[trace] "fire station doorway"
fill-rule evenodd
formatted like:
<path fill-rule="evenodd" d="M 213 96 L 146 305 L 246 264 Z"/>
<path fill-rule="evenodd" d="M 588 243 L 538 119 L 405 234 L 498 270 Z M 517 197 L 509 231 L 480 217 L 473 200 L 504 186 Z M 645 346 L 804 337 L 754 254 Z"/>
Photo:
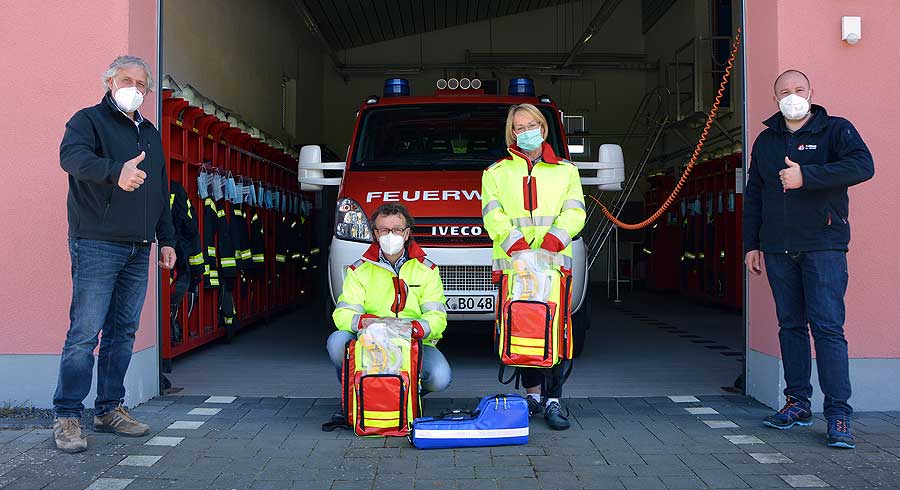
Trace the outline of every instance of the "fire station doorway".
<path fill-rule="evenodd" d="M 323 345 L 334 327 L 328 317 L 334 301 L 327 271 L 339 187 L 312 192 L 299 189 L 296 164 L 302 146 L 318 145 L 324 162 L 342 162 L 358 133 L 356 113 L 373 94 L 382 94 L 385 78 L 407 79 L 412 97 L 428 97 L 436 90 L 467 90 L 478 80 L 479 94 L 503 98 L 511 79 L 526 77 L 558 107 L 562 142 L 572 161 L 597 161 L 599 145 L 613 142 L 624 149 L 627 179 L 621 193 L 599 192 L 587 185 L 583 190 L 631 223 L 651 215 L 669 194 L 694 149 L 727 64 L 733 38 L 743 19 L 739 0 L 547 0 L 528 2 L 401 1 L 389 8 L 377 1 L 263 0 L 250 5 L 240 2 L 165 0 L 161 12 L 162 133 L 168 153 L 170 178 L 183 186 L 198 221 L 200 283 L 176 294 L 177 274 L 161 285 L 161 364 L 167 392 L 200 395 L 337 397 L 338 382 Z M 709 135 L 691 179 L 668 212 L 651 226 L 633 233 L 614 229 L 587 198 L 589 221 L 581 235 L 590 267 L 582 314 L 589 319 L 583 351 L 566 386 L 566 396 L 655 396 L 742 393 L 745 349 L 744 283 L 740 234 L 745 102 L 743 59 L 738 57 Z M 453 319 L 439 345 L 452 366 L 454 382 L 442 396 L 469 398 L 508 389 L 497 383 L 498 359 L 491 347 L 491 323 Z M 222 247 L 237 221 L 248 236 Z M 200 191 L 218 180 L 222 197 Z"/>

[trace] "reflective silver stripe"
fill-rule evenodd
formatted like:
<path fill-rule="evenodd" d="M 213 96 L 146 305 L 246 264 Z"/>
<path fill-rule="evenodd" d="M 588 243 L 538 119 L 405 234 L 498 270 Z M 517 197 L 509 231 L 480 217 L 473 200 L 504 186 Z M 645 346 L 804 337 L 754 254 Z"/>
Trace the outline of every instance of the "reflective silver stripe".
<path fill-rule="evenodd" d="M 501 243 L 501 247 L 505 250 L 507 250 L 517 241 L 524 238 L 523 234 L 517 229 L 512 229 L 509 233 L 507 238 Z"/>
<path fill-rule="evenodd" d="M 353 304 L 342 301 L 337 303 L 336 308 L 345 308 L 350 309 L 356 311 L 360 313 L 364 313 L 365 311 L 363 306 L 359 304 Z"/>
<path fill-rule="evenodd" d="M 351 323 L 350 327 L 353 332 L 358 332 L 359 328 L 359 322 L 361 315 L 359 314 L 355 314 L 357 315 L 353 315 L 351 319 Z"/>
<path fill-rule="evenodd" d="M 517 226 L 522 227 L 545 226 L 552 226 L 555 220 L 555 216 L 536 216 L 532 217 L 526 217 L 513 219 L 513 221 Z"/>
<path fill-rule="evenodd" d="M 569 245 L 571 242 L 571 238 L 568 232 L 561 228 L 553 226 L 548 231 L 548 233 L 553 235 L 562 243 L 564 247 Z"/>
<path fill-rule="evenodd" d="M 446 313 L 446 308 L 445 304 L 438 302 L 427 302 L 422 304 L 421 310 L 424 314 L 424 312 L 433 311 L 437 311 Z"/>
<path fill-rule="evenodd" d="M 498 200 L 493 200 L 484 205 L 482 212 L 482 216 L 484 217 L 490 212 L 495 209 L 499 209 L 502 207 L 501 206 Z"/>
<path fill-rule="evenodd" d="M 585 207 L 584 203 L 578 200 L 570 199 L 563 202 L 562 210 L 573 209 L 580 209 L 584 211 Z"/>
<path fill-rule="evenodd" d="M 504 270 L 511 269 L 512 265 L 510 259 L 494 259 L 492 262 L 492 270 L 498 271 L 499 270 Z"/>
<path fill-rule="evenodd" d="M 436 267 L 436 264 L 428 259 L 427 258 L 423 258 L 422 261 L 422 263 L 430 268 L 432 268 Z"/>
<path fill-rule="evenodd" d="M 512 268 L 512 263 L 510 259 L 492 259 L 492 270 L 499 271 L 508 270 Z M 562 254 L 555 254 L 553 263 L 556 265 L 571 269 L 573 262 L 572 258 Z"/>

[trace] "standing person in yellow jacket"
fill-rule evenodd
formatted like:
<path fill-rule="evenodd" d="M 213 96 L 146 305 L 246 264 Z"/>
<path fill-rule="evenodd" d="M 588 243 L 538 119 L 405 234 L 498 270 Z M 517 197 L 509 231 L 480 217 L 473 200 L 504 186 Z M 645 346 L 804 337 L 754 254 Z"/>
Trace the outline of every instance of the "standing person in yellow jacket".
<path fill-rule="evenodd" d="M 577 168 L 571 162 L 558 158 L 549 144 L 545 142 L 549 124 L 538 108 L 531 104 L 519 104 L 510 108 L 505 127 L 509 156 L 495 163 L 484 171 L 482 178 L 482 210 L 484 225 L 493 241 L 493 269 L 495 278 L 499 278 L 503 271 L 511 268 L 511 259 L 516 253 L 531 249 L 543 249 L 556 255 L 564 273 L 571 274 L 572 260 L 571 242 L 584 226 L 586 217 L 583 193 Z M 562 412 L 559 401 L 562 393 L 563 375 L 570 361 L 563 361 L 551 368 L 520 368 L 522 382 L 526 389 L 529 410 L 533 415 L 542 411 L 549 427 L 555 430 L 568 430 L 570 423 Z M 570 312 L 559 312 L 567 317 Z"/>
<path fill-rule="evenodd" d="M 370 218 L 376 242 L 371 245 L 361 258 L 349 266 L 346 272 L 341 294 L 332 317 L 337 328 L 327 339 L 327 350 L 340 378 L 346 344 L 357 335 L 363 317 L 391 317 L 416 319 L 413 323 L 413 336 L 423 340 L 422 366 L 421 370 L 423 393 L 445 390 L 451 381 L 451 369 L 445 357 L 436 347 L 447 325 L 446 300 L 438 268 L 418 245 L 409 238 L 413 218 L 402 204 L 389 203 L 381 205 Z M 344 414 L 335 414 L 331 423 L 339 423 Z"/>

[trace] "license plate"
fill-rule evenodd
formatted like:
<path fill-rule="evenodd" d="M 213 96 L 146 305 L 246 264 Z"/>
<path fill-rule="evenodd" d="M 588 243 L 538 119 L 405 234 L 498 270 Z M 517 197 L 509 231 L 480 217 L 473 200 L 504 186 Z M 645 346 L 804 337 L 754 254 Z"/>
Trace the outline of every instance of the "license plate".
<path fill-rule="evenodd" d="M 493 312 L 496 299 L 494 295 L 472 295 L 468 296 L 447 296 L 447 302 L 448 310 L 452 312 Z"/>

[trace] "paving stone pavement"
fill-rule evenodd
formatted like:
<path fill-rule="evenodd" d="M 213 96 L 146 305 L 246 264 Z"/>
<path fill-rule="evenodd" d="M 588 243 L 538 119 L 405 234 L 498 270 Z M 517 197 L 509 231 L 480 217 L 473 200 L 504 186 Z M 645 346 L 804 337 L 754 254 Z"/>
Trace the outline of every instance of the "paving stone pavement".
<path fill-rule="evenodd" d="M 697 396 L 695 400 L 681 396 L 649 398 L 587 398 L 566 400 L 574 426 L 566 432 L 550 432 L 540 418 L 532 421 L 528 446 L 421 451 L 411 447 L 406 439 L 357 438 L 348 431 L 322 432 L 319 427 L 337 409 L 338 399 L 262 398 L 186 396 L 159 397 L 133 409 L 132 414 L 154 427 L 150 435 L 135 439 L 88 431 L 89 451 L 72 456 L 55 450 L 50 429 L 0 430 L 0 490 L 280 489 L 458 489 L 462 490 L 595 489 L 636 490 L 820 488 L 863 489 L 900 489 L 900 412 L 858 413 L 854 419 L 857 450 L 837 450 L 824 446 L 825 423 L 820 417 L 812 427 L 780 431 L 763 427 L 760 420 L 771 410 L 742 396 Z M 478 400 L 427 398 L 425 412 L 432 415 L 448 408 L 472 408 Z M 708 424 L 704 421 L 732 422 Z"/>

